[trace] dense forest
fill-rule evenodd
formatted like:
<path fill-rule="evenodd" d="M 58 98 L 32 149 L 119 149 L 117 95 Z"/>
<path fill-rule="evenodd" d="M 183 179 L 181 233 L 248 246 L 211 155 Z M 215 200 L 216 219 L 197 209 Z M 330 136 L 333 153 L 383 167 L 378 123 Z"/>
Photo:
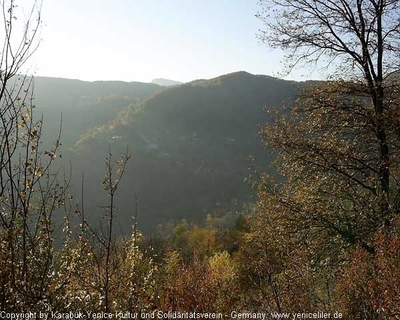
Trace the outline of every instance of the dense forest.
<path fill-rule="evenodd" d="M 6 40 L 0 60 L 0 318 L 103 319 L 167 318 L 190 319 L 397 319 L 400 315 L 400 231 L 399 227 L 400 193 L 399 133 L 400 124 L 398 64 L 398 20 L 400 8 L 396 1 L 332 1 L 262 0 L 260 18 L 267 26 L 259 38 L 269 45 L 286 50 L 289 70 L 298 63 L 313 64 L 324 62 L 323 55 L 332 66 L 340 59 L 338 74 L 325 81 L 299 83 L 241 71 L 208 80 L 198 80 L 183 84 L 160 79 L 166 86 L 133 82 L 96 82 L 24 76 L 20 71 L 34 50 L 41 13 L 33 10 L 19 45 L 15 49 L 11 44 L 15 5 L 13 1 L 2 3 Z M 270 4 L 275 6 L 276 19 L 270 19 Z"/>
<path fill-rule="evenodd" d="M 133 195 L 137 195 L 141 231 L 152 232 L 158 224 L 179 221 L 184 218 L 199 222 L 209 213 L 225 208 L 227 212 L 239 210 L 250 202 L 254 202 L 255 191 L 243 181 L 253 173 L 248 168 L 253 164 L 267 171 L 272 156 L 271 152 L 264 149 L 258 132 L 260 126 L 269 120 L 264 106 L 274 106 L 285 100 L 294 100 L 297 92 L 307 84 L 287 81 L 260 75 L 256 76 L 245 72 L 238 72 L 209 80 L 200 80 L 168 88 L 143 83 L 99 82 L 87 83 L 80 81 L 35 77 L 35 109 L 38 115 L 43 114 L 43 144 L 49 147 L 61 129 L 61 141 L 63 145 L 63 159 L 66 166 L 72 160 L 74 193 L 79 198 L 82 174 L 85 174 L 85 205 L 95 220 L 98 215 L 98 207 L 108 201 L 103 195 L 101 183 L 104 175 L 104 159 L 110 150 L 114 153 L 120 153 L 126 150 L 132 155 L 118 199 L 119 217 L 124 232 L 129 234 Z"/>

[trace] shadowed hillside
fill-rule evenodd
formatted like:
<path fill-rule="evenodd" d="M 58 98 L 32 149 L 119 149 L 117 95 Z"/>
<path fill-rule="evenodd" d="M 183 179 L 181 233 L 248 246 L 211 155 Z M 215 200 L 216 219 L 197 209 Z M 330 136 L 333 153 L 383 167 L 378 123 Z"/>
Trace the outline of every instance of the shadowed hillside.
<path fill-rule="evenodd" d="M 130 218 L 133 214 L 135 192 L 139 200 L 139 222 L 143 230 L 149 230 L 159 223 L 181 218 L 202 219 L 206 214 L 227 206 L 233 210 L 239 209 L 242 203 L 252 201 L 253 191 L 243 180 L 252 173 L 248 170 L 250 156 L 256 156 L 256 163 L 265 169 L 271 158 L 270 153 L 262 148 L 258 134 L 258 126 L 268 121 L 264 107 L 279 106 L 283 100 L 291 100 L 296 96 L 299 84 L 261 75 L 254 75 L 244 72 L 239 72 L 208 80 L 200 80 L 167 89 L 157 93 L 141 103 L 132 104 L 127 108 L 121 110 L 116 118 L 105 125 L 90 129 L 80 138 L 75 147 L 77 153 L 74 157 L 78 175 L 84 170 L 87 189 L 85 198 L 88 205 L 101 204 L 101 185 L 103 162 L 110 146 L 114 154 L 119 154 L 128 147 L 133 157 L 130 164 L 118 198 L 119 217 L 125 231 L 129 231 Z"/>
<path fill-rule="evenodd" d="M 49 143 L 58 133 L 60 126 L 62 115 L 62 136 L 63 144 L 68 147 L 73 145 L 79 137 L 82 134 L 90 128 L 107 122 L 115 118 L 119 111 L 131 104 L 137 103 L 159 91 L 165 88 L 155 84 L 135 82 L 109 81 L 103 81 L 87 82 L 78 80 L 44 77 L 35 77 L 34 87 L 35 93 L 35 103 L 39 118 L 43 115 L 44 121 L 44 125 L 43 130 L 45 143 Z"/>

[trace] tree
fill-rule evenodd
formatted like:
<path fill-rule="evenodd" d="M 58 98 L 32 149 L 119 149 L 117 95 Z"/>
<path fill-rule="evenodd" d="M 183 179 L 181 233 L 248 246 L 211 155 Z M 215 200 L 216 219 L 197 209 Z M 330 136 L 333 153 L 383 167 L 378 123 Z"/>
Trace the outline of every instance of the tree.
<path fill-rule="evenodd" d="M 225 251 L 215 253 L 212 257 L 205 258 L 202 262 L 195 252 L 193 259 L 187 264 L 182 264 L 178 253 L 175 250 L 166 257 L 165 270 L 166 277 L 161 302 L 161 309 L 168 310 L 174 310 L 184 312 L 190 311 L 203 312 L 207 312 L 207 310 L 215 310 L 216 312 L 227 313 L 231 312 L 233 308 L 242 306 L 240 291 L 240 286 L 237 275 L 237 266 L 229 254 Z"/>
<path fill-rule="evenodd" d="M 397 281 L 396 254 L 399 250 L 398 235 L 398 218 L 400 199 L 399 127 L 400 123 L 399 48 L 400 7 L 398 1 L 384 0 L 262 0 L 263 10 L 259 15 L 269 28 L 259 36 L 269 45 L 286 50 L 287 70 L 302 65 L 324 66 L 328 69 L 337 66 L 336 72 L 329 81 L 310 83 L 294 103 L 284 105 L 282 109 L 270 111 L 272 121 L 261 130 L 264 144 L 276 151 L 278 172 L 284 177 L 275 182 L 265 174 L 260 175 L 258 211 L 263 216 L 253 229 L 263 235 L 264 241 L 270 248 L 278 233 L 282 246 L 291 248 L 291 257 L 302 257 L 293 250 L 305 253 L 304 263 L 309 265 L 309 273 L 316 281 L 311 288 L 318 298 L 322 295 L 326 305 L 333 309 L 340 306 L 348 317 L 384 318 L 397 312 L 398 295 L 388 283 L 387 279 Z M 260 220 L 273 221 L 274 236 L 267 234 Z M 284 267 L 284 275 L 290 273 L 290 267 Z M 264 257 L 263 266 L 270 262 Z M 290 282 L 295 284 L 299 274 Z M 350 280 L 358 285 L 349 285 Z"/>
<path fill-rule="evenodd" d="M 116 208 L 115 203 L 118 186 L 125 170 L 125 166 L 130 156 L 125 155 L 114 164 L 110 154 L 106 161 L 106 173 L 102 185 L 110 198 L 98 230 L 85 217 L 83 207 L 74 206 L 72 195 L 67 193 L 70 185 L 70 176 L 60 174 L 61 168 L 54 170 L 55 159 L 60 156 L 60 132 L 51 150 L 43 150 L 41 146 L 42 132 L 42 121 L 34 118 L 34 79 L 26 75 L 25 64 L 37 47 L 37 38 L 41 22 L 39 1 L 34 1 L 28 12 L 16 5 L 16 1 L 11 0 L 0 2 L 4 31 L 3 50 L 0 54 L 0 258 L 0 310 L 12 312 L 28 312 L 113 311 L 118 310 L 141 311 L 154 309 L 156 298 L 153 291 L 156 267 L 151 257 L 147 257 L 138 247 L 140 233 L 135 226 L 130 240 L 116 239 Z M 57 250 L 54 242 L 56 238 L 54 217 L 57 213 L 65 216 L 64 241 Z M 80 219 L 79 232 L 72 231 L 70 217 L 74 210 Z M 21 38 L 16 38 L 15 29 L 22 31 Z"/>
<path fill-rule="evenodd" d="M 0 57 L 0 237 L 1 244 L 0 249 L 0 309 L 10 311 L 45 309 L 49 301 L 54 263 L 54 245 L 52 216 L 59 209 L 63 207 L 68 181 L 52 169 L 52 165 L 59 152 L 60 142 L 58 136 L 51 150 L 43 151 L 40 147 L 42 122 L 34 120 L 33 78 L 25 75 L 25 64 L 37 48 L 41 19 L 40 15 L 41 1 L 34 1 L 27 12 L 17 6 L 15 0 L 0 2 L 3 42 Z"/>
<path fill-rule="evenodd" d="M 400 19 L 400 4 L 393 0 L 342 0 L 338 1 L 328 0 L 260 0 L 264 10 L 258 15 L 267 25 L 268 29 L 260 34 L 261 39 L 272 46 L 284 49 L 288 52 L 286 59 L 290 70 L 301 62 L 314 63 L 325 61 L 327 66 L 337 63 L 342 73 L 347 75 L 348 80 L 357 80 L 363 84 L 362 93 L 373 107 L 373 113 L 369 120 L 368 124 L 375 137 L 375 143 L 378 147 L 377 152 L 376 192 L 380 207 L 380 216 L 385 218 L 388 224 L 391 208 L 390 200 L 399 192 L 391 183 L 392 150 L 389 145 L 388 131 L 392 123 L 387 122 L 387 116 L 395 107 L 389 97 L 395 84 L 390 80 L 390 76 L 397 72 L 399 63 Z"/>
<path fill-rule="evenodd" d="M 323 0 L 262 0 L 263 10 L 258 16 L 267 24 L 267 30 L 260 34 L 261 39 L 271 46 L 284 49 L 288 52 L 286 57 L 288 71 L 301 63 L 317 65 L 324 61 L 327 67 L 337 64 L 346 79 L 322 83 L 304 92 L 289 110 L 274 117 L 274 123 L 265 127 L 262 131 L 265 145 L 275 149 L 279 154 L 281 172 L 286 175 L 285 187 L 278 192 L 276 188 L 266 188 L 278 197 L 278 201 L 297 216 L 302 225 L 326 228 L 351 244 L 360 242 L 365 249 L 372 252 L 371 236 L 379 225 L 390 226 L 394 214 L 398 212 L 399 187 L 398 183 L 399 165 L 396 156 L 400 151 L 398 142 L 399 108 L 399 87 L 396 73 L 399 65 L 400 9 L 398 1 L 382 0 Z"/>

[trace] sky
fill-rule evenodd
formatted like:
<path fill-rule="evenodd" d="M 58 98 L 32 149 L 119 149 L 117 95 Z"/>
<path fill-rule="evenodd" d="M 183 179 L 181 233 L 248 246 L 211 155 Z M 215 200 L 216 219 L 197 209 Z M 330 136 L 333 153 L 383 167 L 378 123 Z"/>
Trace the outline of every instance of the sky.
<path fill-rule="evenodd" d="M 165 78 L 185 82 L 197 79 L 208 79 L 236 71 L 245 71 L 255 74 L 263 74 L 280 77 L 279 73 L 282 69 L 282 52 L 270 49 L 255 37 L 264 24 L 254 16 L 262 9 L 256 0 L 116 0 L 110 1 L 88 0 L 43 0 L 42 12 L 41 43 L 33 59 L 35 74 L 39 76 L 48 76 L 77 79 L 89 81 L 102 80 L 115 80 L 149 82 L 156 78 Z M 284 79 L 304 80 L 317 77 L 302 70 L 297 70 Z"/>

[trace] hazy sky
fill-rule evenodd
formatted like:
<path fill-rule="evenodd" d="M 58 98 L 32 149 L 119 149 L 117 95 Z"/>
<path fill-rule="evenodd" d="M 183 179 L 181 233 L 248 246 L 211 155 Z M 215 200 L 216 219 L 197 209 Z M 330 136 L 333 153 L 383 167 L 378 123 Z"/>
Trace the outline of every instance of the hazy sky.
<path fill-rule="evenodd" d="M 256 74 L 264 74 L 276 76 L 281 67 L 282 54 L 265 47 L 255 36 L 264 24 L 254 16 L 260 9 L 257 0 L 123 0 L 103 1 L 95 0 L 44 0 L 42 12 L 43 26 L 41 33 L 42 42 L 34 60 L 37 75 L 62 77 L 86 80 L 115 80 L 148 82 L 157 77 L 171 79 L 185 82 L 201 78 L 210 78 L 236 71 L 243 70 Z M 299 71 L 285 78 L 303 80 L 311 77 Z"/>

